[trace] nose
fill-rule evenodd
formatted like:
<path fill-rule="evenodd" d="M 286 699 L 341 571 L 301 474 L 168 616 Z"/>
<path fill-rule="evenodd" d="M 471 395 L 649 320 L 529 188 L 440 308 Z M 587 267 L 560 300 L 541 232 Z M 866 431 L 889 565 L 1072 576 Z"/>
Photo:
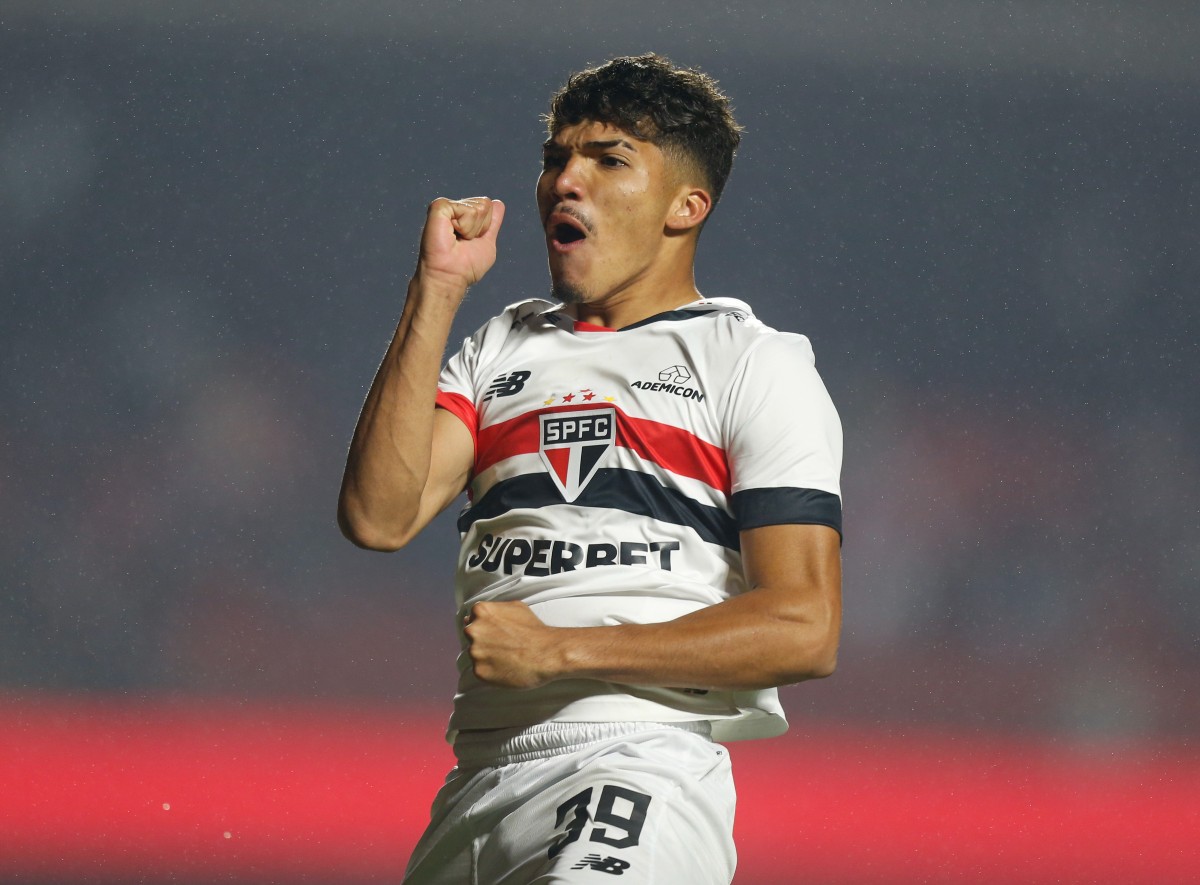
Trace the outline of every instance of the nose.
<path fill-rule="evenodd" d="M 578 199 L 584 194 L 584 172 L 583 157 L 572 156 L 564 161 L 558 166 L 547 170 L 545 174 L 548 178 L 548 188 L 551 195 L 560 200 L 565 199 Z"/>

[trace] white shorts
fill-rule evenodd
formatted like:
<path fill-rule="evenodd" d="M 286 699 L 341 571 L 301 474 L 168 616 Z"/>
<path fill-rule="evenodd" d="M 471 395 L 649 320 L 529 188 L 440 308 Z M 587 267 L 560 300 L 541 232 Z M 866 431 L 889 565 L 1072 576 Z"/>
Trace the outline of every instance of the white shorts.
<path fill-rule="evenodd" d="M 434 801 L 429 826 L 411 857 L 403 885 L 602 885 L 613 881 L 625 885 L 729 885 L 737 861 L 732 837 L 735 796 L 727 750 L 710 740 L 708 723 L 617 723 L 550 723 L 529 728 L 458 734 L 454 747 L 458 763 Z"/>

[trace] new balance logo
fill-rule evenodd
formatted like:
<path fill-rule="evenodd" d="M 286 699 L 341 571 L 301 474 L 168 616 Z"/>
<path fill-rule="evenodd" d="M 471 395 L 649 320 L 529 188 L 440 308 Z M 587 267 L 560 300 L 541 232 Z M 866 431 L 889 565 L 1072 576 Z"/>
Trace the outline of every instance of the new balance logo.
<path fill-rule="evenodd" d="M 518 370 L 505 375 L 501 375 L 495 378 L 487 390 L 483 398 L 485 402 L 495 397 L 511 396 L 522 390 L 526 381 L 532 376 L 530 371 Z"/>
<path fill-rule="evenodd" d="M 588 868 L 597 871 L 619 876 L 632 865 L 628 862 L 611 856 L 602 858 L 599 854 L 588 854 L 572 867 L 573 871 Z"/>

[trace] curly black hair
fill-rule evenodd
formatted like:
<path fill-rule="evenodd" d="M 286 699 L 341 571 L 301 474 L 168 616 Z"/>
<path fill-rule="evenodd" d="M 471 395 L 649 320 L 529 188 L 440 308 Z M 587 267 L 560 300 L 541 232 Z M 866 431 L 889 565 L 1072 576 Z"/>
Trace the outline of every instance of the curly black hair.
<path fill-rule="evenodd" d="M 602 65 L 573 74 L 552 99 L 549 113 L 544 116 L 551 139 L 562 129 L 586 120 L 614 125 L 636 137 L 655 144 L 675 161 L 689 166 L 702 176 L 716 205 L 731 170 L 742 129 L 734 120 L 729 99 L 718 89 L 716 81 L 699 70 L 678 67 L 661 55 L 651 53 L 639 56 L 614 58 Z"/>

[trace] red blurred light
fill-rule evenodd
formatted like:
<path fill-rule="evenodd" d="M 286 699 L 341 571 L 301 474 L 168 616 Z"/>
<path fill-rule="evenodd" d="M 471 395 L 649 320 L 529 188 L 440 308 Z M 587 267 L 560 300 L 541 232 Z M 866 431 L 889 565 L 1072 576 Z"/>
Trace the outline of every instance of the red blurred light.
<path fill-rule="evenodd" d="M 148 702 L 13 698 L 0 701 L 0 877 L 7 881 L 104 882 L 397 882 L 452 758 L 441 737 L 446 715 L 436 709 L 240 704 L 187 700 Z M 865 883 L 1179 883 L 1200 881 L 1200 752 L 1182 747 L 1060 748 L 1042 741 L 795 727 L 785 739 L 731 745 L 738 785 L 739 885 L 774 885 L 793 882 Z"/>

